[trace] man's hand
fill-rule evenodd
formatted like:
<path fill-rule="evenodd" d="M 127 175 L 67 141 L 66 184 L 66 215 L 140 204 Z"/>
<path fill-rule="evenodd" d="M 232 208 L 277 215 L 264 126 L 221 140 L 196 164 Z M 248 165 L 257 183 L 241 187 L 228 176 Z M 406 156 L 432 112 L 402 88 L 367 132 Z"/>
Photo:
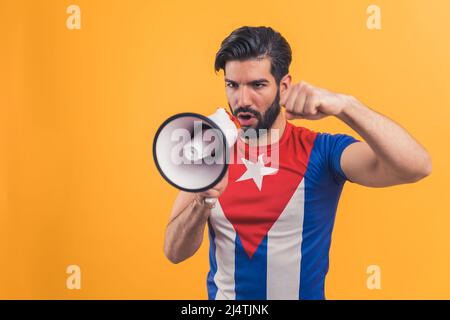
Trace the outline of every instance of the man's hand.
<path fill-rule="evenodd" d="M 206 200 L 206 203 L 210 205 L 210 207 L 214 207 L 214 204 L 217 199 L 225 190 L 228 184 L 228 170 L 220 182 L 210 189 L 206 191 L 198 193 L 195 194 L 195 195 L 197 202 L 202 203 Z M 211 202 L 208 201 L 208 199 L 211 199 Z"/>
<path fill-rule="evenodd" d="M 286 115 L 286 119 L 291 120 L 300 118 L 312 120 L 317 120 L 332 115 L 339 115 L 345 106 L 349 104 L 350 96 L 342 94 L 331 92 L 325 89 L 315 87 L 304 81 L 302 81 L 297 84 L 291 86 L 281 95 L 280 104 L 285 107 Z"/>

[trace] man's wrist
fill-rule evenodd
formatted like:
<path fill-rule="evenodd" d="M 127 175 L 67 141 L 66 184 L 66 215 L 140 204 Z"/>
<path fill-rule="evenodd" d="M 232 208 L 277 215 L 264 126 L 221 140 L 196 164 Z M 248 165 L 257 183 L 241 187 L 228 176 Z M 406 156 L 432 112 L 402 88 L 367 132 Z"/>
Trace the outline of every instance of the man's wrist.
<path fill-rule="evenodd" d="M 347 95 L 344 103 L 342 107 L 340 112 L 336 115 L 336 117 L 345 122 L 351 117 L 352 112 L 354 112 L 363 105 L 354 97 L 349 95 Z"/>

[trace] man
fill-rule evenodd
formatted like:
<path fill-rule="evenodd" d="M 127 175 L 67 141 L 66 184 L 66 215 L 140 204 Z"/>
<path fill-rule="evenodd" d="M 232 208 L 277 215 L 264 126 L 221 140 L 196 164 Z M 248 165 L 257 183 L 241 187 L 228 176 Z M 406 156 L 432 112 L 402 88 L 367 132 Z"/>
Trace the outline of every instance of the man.
<path fill-rule="evenodd" d="M 431 160 L 425 149 L 397 124 L 365 106 L 353 96 L 330 92 L 303 81 L 293 85 L 289 71 L 291 56 L 290 46 L 278 32 L 266 27 L 242 27 L 232 32 L 223 42 L 216 56 L 215 70 L 224 70 L 227 97 L 230 109 L 241 125 L 243 143 L 234 146 L 242 161 L 230 164 L 227 175 L 213 188 L 205 192 L 195 194 L 179 192 L 166 230 L 165 253 L 170 261 L 178 263 L 192 256 L 202 243 L 205 225 L 208 224 L 210 243 L 210 271 L 207 278 L 208 295 L 210 299 L 325 299 L 324 284 L 328 268 L 329 250 L 337 205 L 345 180 L 371 187 L 384 187 L 415 182 L 431 174 Z M 302 119 L 318 120 L 328 116 L 334 116 L 343 121 L 359 134 L 365 141 L 359 141 L 350 136 L 341 134 L 317 133 L 302 127 L 297 127 L 285 120 Z M 267 147 L 261 152 L 249 142 L 256 142 Z M 205 202 L 205 198 L 219 198 L 215 204 Z M 278 161 L 273 161 L 270 154 L 278 151 Z M 254 136 L 244 134 L 257 129 Z M 280 111 L 280 104 L 286 108 L 284 113 Z"/>

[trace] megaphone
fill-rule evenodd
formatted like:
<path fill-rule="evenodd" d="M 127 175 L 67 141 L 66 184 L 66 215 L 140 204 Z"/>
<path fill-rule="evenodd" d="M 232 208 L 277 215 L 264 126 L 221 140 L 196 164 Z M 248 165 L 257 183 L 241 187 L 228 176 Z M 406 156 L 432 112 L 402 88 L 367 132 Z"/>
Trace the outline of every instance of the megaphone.
<path fill-rule="evenodd" d="M 153 157 L 157 168 L 162 177 L 173 186 L 181 190 L 189 192 L 203 192 L 213 187 L 223 178 L 227 171 L 231 147 L 235 144 L 238 134 L 239 122 L 223 108 L 218 108 L 214 114 L 207 116 L 195 113 L 181 113 L 170 117 L 158 128 L 153 143 Z"/>

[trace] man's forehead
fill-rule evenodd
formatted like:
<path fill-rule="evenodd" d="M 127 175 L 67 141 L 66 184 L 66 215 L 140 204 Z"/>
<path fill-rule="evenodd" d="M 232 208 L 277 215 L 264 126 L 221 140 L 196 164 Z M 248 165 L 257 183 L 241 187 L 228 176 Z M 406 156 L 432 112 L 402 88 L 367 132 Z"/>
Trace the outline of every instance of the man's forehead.
<path fill-rule="evenodd" d="M 232 81 L 245 83 L 261 79 L 273 80 L 273 76 L 271 74 L 271 63 L 269 58 L 263 58 L 261 59 L 253 59 L 241 61 L 235 60 L 227 62 L 225 66 L 225 78 Z"/>

